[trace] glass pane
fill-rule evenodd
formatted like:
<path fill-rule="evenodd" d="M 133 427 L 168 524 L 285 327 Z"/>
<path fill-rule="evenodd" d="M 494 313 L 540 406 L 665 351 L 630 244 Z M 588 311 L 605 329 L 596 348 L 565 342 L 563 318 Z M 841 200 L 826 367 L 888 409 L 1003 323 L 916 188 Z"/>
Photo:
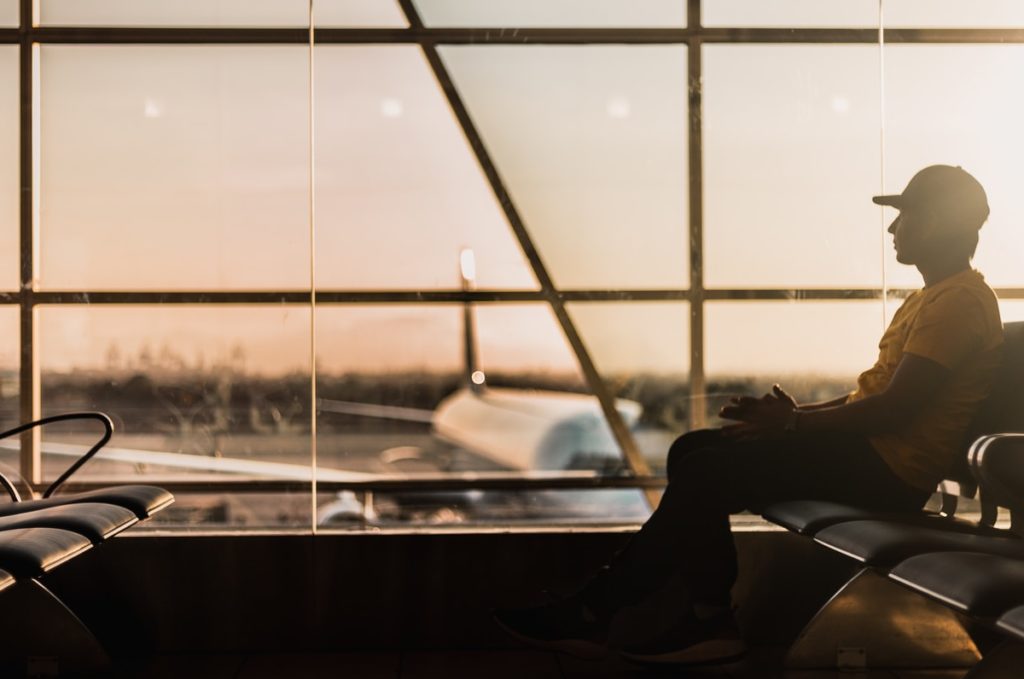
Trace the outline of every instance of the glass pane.
<path fill-rule="evenodd" d="M 869 27 L 878 25 L 879 7 L 878 0 L 702 0 L 702 24 L 707 26 L 782 27 Z M 886 0 L 886 11 L 888 14 L 888 3 L 893 0 Z"/>
<path fill-rule="evenodd" d="M 577 303 L 569 306 L 570 313 L 606 385 L 615 396 L 637 404 L 636 417 L 631 421 L 633 437 L 655 471 L 663 470 L 668 447 L 676 437 L 687 430 L 691 397 L 689 387 L 689 308 L 687 304 L 674 302 L 629 302 L 625 303 Z"/>
<path fill-rule="evenodd" d="M 571 352 L 547 304 L 504 304 L 474 305 L 467 320 L 460 305 L 319 306 L 317 310 L 318 356 L 318 478 L 323 482 L 352 473 L 410 477 L 442 475 L 451 478 L 580 474 L 592 476 L 612 464 L 621 469 L 621 457 L 595 399 L 587 394 Z M 515 522 L 547 521 L 589 514 L 592 520 L 616 520 L 606 504 L 580 505 L 575 494 L 472 490 L 443 492 L 375 492 L 372 496 L 341 490 L 330 504 L 321 503 L 320 523 L 326 527 L 348 528 L 371 524 Z M 465 361 L 464 343 L 467 333 L 478 354 L 476 361 Z"/>
<path fill-rule="evenodd" d="M 19 4 L 18 0 L 3 0 L 0 4 L 0 25 L 12 27 L 19 25 L 20 21 Z"/>
<path fill-rule="evenodd" d="M 1004 27 L 1017 27 L 1024 26 L 1024 5 L 1017 0 L 976 0 L 966 3 L 961 0 L 884 0 L 884 22 L 887 27 L 918 27 L 925 28 L 936 27 L 969 28 Z"/>
<path fill-rule="evenodd" d="M 465 27 L 683 27 L 687 24 L 685 2 L 678 0 L 645 0 L 639 3 L 628 0 L 489 0 L 485 2 L 478 0 L 415 0 L 415 4 L 426 26 Z"/>
<path fill-rule="evenodd" d="M 176 0 L 170 3 L 163 0 L 40 0 L 40 20 L 42 25 L 96 26 L 308 26 L 308 0 L 275 0 L 271 2 L 254 2 L 250 0 Z"/>
<path fill-rule="evenodd" d="M 20 391 L 19 361 L 19 308 L 14 305 L 0 305 L 0 429 L 7 429 L 20 423 L 19 402 L 18 395 Z"/>
<path fill-rule="evenodd" d="M 763 394 L 777 381 L 800 402 L 814 402 L 837 397 L 854 388 L 859 374 L 874 365 L 877 358 L 877 345 L 884 329 L 881 301 L 861 301 L 811 302 L 738 301 L 716 302 L 706 304 L 706 369 L 709 393 L 716 395 L 708 401 L 708 413 L 713 422 L 719 407 L 730 397 L 738 393 Z"/>
<path fill-rule="evenodd" d="M 705 264 L 706 284 L 711 287 L 879 287 L 881 283 L 880 251 L 884 234 L 878 208 L 870 201 L 880 187 L 878 48 L 869 46 L 711 46 L 705 47 L 704 82 Z"/>
<path fill-rule="evenodd" d="M 1024 68 L 1024 46 L 984 45 L 899 45 L 886 47 L 885 66 L 886 192 L 899 193 L 917 170 L 934 163 L 960 165 L 979 180 L 987 192 L 991 214 L 982 230 L 974 264 L 993 286 L 1024 287 L 1024 269 L 1021 265 L 1021 254 L 1024 250 L 1024 196 L 1020 189 L 1020 160 L 1024 155 L 1024 139 L 1018 130 L 1024 113 L 1024 102 L 1019 85 Z M 892 286 L 921 287 L 921 277 L 914 268 L 896 264 L 890 236 L 886 240 L 886 276 Z M 886 209 L 886 219 L 891 221 L 896 212 Z"/>
<path fill-rule="evenodd" d="M 0 290 L 15 290 L 19 288 L 19 206 L 20 187 L 19 167 L 20 149 L 19 140 L 20 118 L 19 77 L 19 47 L 15 45 L 1 45 L 0 50 L 0 159 L 0 213 L 0 252 L 4 253 L 0 260 Z"/>
<path fill-rule="evenodd" d="M 390 0 L 314 0 L 314 22 L 317 27 L 407 27 L 408 23 L 397 2 Z"/>
<path fill-rule="evenodd" d="M 688 284 L 687 177 L 687 75 L 685 46 L 603 46 L 442 46 L 441 54 L 555 283 L 563 287 L 684 287 Z"/>
<path fill-rule="evenodd" d="M 19 310 L 17 305 L 0 305 L 0 430 L 7 430 L 21 423 L 20 411 L 19 336 Z M 15 436 L 0 441 L 0 471 L 13 481 L 23 494 L 29 489 L 20 482 L 20 438 Z"/>
<path fill-rule="evenodd" d="M 229 480 L 253 478 L 286 480 L 301 483 L 310 479 L 310 373 L 309 310 L 300 306 L 249 307 L 191 306 L 41 306 L 38 330 L 43 414 L 92 409 L 108 412 L 117 424 L 113 440 L 76 477 L 122 483 L 159 483 L 162 478 Z M 310 526 L 308 492 L 295 492 L 279 502 L 268 496 L 179 497 L 171 523 L 181 523 L 183 513 L 193 512 L 199 520 L 242 522 L 267 527 Z M 43 434 L 44 476 L 52 478 L 96 439 L 96 426 L 90 423 Z"/>
<path fill-rule="evenodd" d="M 1003 323 L 1024 321 L 1024 300 L 1016 299 L 1010 300 L 1000 300 L 1000 313 Z"/>
<path fill-rule="evenodd" d="M 459 287 L 459 251 L 466 246 L 475 250 L 478 286 L 501 288 L 536 288 L 536 282 L 492 192 L 418 45 L 398 46 L 321 46 L 316 48 L 316 221 L 317 285 L 323 288 L 454 288 Z"/>
<path fill-rule="evenodd" d="M 48 288 L 95 289 L 224 289 L 309 288 L 308 47 L 298 46 L 98 46 L 46 45 L 42 47 L 41 178 L 41 284 Z"/>

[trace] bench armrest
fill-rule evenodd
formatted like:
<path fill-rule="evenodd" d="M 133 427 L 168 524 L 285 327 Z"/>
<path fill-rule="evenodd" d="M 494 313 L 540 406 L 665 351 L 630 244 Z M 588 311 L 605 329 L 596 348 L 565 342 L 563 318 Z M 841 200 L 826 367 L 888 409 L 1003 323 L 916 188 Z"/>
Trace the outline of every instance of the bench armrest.
<path fill-rule="evenodd" d="M 113 424 L 110 418 L 104 413 L 91 411 L 67 413 L 51 416 L 20 425 L 0 433 L 0 440 L 40 426 L 62 421 L 91 419 L 101 422 L 104 428 L 104 432 L 101 438 L 84 454 L 72 463 L 43 493 L 43 498 L 48 498 L 103 447 L 111 438 L 113 431 Z M 11 496 L 16 503 L 21 499 L 13 485 L 7 478 L 0 474 L 0 484 Z"/>

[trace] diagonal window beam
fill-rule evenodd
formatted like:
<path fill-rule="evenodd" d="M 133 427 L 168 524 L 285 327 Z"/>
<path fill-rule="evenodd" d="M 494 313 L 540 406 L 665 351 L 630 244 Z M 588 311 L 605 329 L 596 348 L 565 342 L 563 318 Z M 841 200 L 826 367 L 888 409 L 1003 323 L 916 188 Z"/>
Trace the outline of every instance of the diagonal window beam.
<path fill-rule="evenodd" d="M 646 460 L 641 454 L 635 440 L 615 406 L 615 399 L 598 372 L 588 351 L 565 307 L 564 302 L 538 252 L 509 193 L 441 59 L 434 43 L 424 42 L 422 48 L 430 66 L 484 173 L 487 180 L 540 284 L 542 294 L 551 307 L 566 338 L 575 354 L 586 382 L 598 400 L 606 420 L 632 472 L 639 476 L 648 476 L 651 470 Z M 412 29 L 422 28 L 422 22 L 411 0 L 400 0 L 400 5 Z M 648 492 L 648 500 L 654 505 L 652 494 Z"/>

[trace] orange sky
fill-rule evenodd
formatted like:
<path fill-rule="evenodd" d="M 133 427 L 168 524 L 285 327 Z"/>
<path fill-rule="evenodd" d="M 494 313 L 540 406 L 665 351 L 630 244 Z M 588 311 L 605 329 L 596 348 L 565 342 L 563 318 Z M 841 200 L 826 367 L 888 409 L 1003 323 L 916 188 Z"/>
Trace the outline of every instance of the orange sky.
<path fill-rule="evenodd" d="M 868 200 L 882 188 L 897 192 L 915 170 L 934 162 L 962 164 L 987 186 L 993 215 L 984 230 L 976 264 L 995 286 L 1020 286 L 1024 195 L 1016 187 L 1024 139 L 1017 131 L 1024 107 L 1018 79 L 1024 71 L 1024 47 L 993 45 L 886 47 L 883 89 L 879 84 L 879 48 L 865 45 L 710 45 L 704 55 L 705 280 L 709 287 L 879 287 L 918 285 L 916 272 L 895 265 L 883 228 L 888 218 Z M 45 289 L 301 289 L 309 285 L 309 50 L 301 46 L 60 46 L 41 48 L 40 286 Z M 681 288 L 687 285 L 686 51 L 680 46 L 457 46 L 440 50 L 557 285 L 569 288 Z M 316 268 L 318 286 L 335 289 L 456 288 L 458 249 L 475 248 L 481 288 L 533 288 L 537 284 L 417 46 L 318 46 L 314 55 Z M 192 362 L 245 346 L 249 370 L 273 373 L 309 367 L 308 310 L 297 308 L 221 309 L 42 309 L 43 368 L 103 367 L 114 341 L 125 355 L 166 345 Z M 847 375 L 867 366 L 882 325 L 880 303 L 709 303 L 706 318 L 708 371 L 732 373 L 823 372 Z M 318 354 L 324 370 L 446 368 L 459 364 L 458 308 L 327 307 L 318 314 Z M 602 370 L 683 373 L 687 370 L 688 313 L 684 304 L 580 304 L 570 309 Z M 574 363 L 547 308 L 479 309 L 484 368 L 569 370 Z M 17 270 L 17 47 L 0 50 L 0 171 L 0 247 L 0 280 L 13 289 Z M 972 19 L 951 3 L 928 3 L 930 22 L 991 21 L 1020 14 L 1018 3 L 972 3 Z M 708 6 L 705 23 L 758 23 L 757 3 L 720 1 Z M 895 25 L 921 15 L 923 3 L 889 0 L 885 12 Z M 436 0 L 421 5 L 424 16 L 441 24 L 468 5 Z M 869 22 L 872 2 L 844 4 L 852 23 Z M 789 2 L 788 8 L 812 16 L 816 2 Z M 51 4 L 54 21 L 76 4 Z M 656 7 L 651 22 L 676 20 Z M 339 1 L 323 14 L 354 10 Z M 396 21 L 388 9 L 370 22 Z"/>

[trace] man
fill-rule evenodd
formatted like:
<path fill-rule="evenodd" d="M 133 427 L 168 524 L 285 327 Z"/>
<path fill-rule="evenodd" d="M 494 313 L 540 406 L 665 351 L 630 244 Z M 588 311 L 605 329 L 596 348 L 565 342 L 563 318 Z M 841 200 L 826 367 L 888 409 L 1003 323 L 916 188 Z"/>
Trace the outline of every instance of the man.
<path fill-rule="evenodd" d="M 877 364 L 859 376 L 855 392 L 832 401 L 802 406 L 776 385 L 765 397 L 735 399 L 719 413 L 737 424 L 685 434 L 673 444 L 667 459 L 668 486 L 658 508 L 622 552 L 576 595 L 537 609 L 497 612 L 496 621 L 514 636 L 540 646 L 598 658 L 605 652 L 610 622 L 617 612 L 663 587 L 672 577 L 682 577 L 688 593 L 678 623 L 659 638 L 617 650 L 626 657 L 645 662 L 692 663 L 731 659 L 744 651 L 731 610 L 730 590 L 737 574 L 736 555 L 729 526 L 729 514 L 745 510 L 757 511 L 773 502 L 802 499 L 829 500 L 885 511 L 919 511 L 938 482 L 951 470 L 977 407 L 987 395 L 1001 353 L 1002 329 L 996 297 L 970 262 L 989 209 L 983 187 L 960 167 L 937 165 L 924 168 L 913 177 L 902 194 L 875 197 L 873 202 L 900 210 L 890 227 L 898 262 L 918 267 L 925 287 L 911 294 L 900 307 L 880 342 Z"/>

